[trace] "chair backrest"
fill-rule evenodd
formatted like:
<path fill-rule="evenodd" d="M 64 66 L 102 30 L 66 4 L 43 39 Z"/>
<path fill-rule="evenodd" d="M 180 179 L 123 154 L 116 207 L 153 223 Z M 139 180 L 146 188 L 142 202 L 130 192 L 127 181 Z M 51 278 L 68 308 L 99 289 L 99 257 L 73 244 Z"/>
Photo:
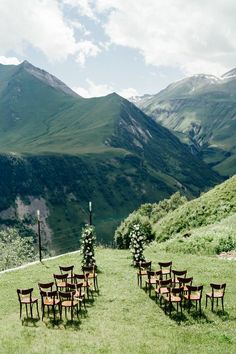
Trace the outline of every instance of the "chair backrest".
<path fill-rule="evenodd" d="M 177 279 L 179 282 L 180 286 L 185 285 L 187 284 L 192 285 L 193 277 L 187 277 L 189 278 L 183 277 L 177 277 Z"/>
<path fill-rule="evenodd" d="M 176 296 L 177 295 L 182 296 L 184 289 L 184 287 L 180 287 L 176 288 L 177 287 L 171 289 L 171 293 Z"/>
<path fill-rule="evenodd" d="M 174 282 L 176 282 L 177 277 L 182 277 L 186 278 L 187 270 L 177 271 L 179 270 L 173 270 L 172 268 L 172 273 L 174 277 Z"/>
<path fill-rule="evenodd" d="M 91 265 L 93 266 L 82 266 L 82 269 L 83 273 L 90 273 L 95 274 L 96 269 L 96 265 Z"/>
<path fill-rule="evenodd" d="M 147 274 L 149 281 L 151 278 L 152 277 L 156 277 L 158 280 L 158 278 L 161 279 L 162 277 L 162 272 L 161 270 L 155 271 L 153 271 L 147 270 Z"/>
<path fill-rule="evenodd" d="M 54 285 L 54 282 L 50 282 L 48 283 L 38 283 L 39 290 L 51 289 L 50 290 L 51 292 Z"/>
<path fill-rule="evenodd" d="M 72 301 L 72 305 L 73 307 L 74 297 L 74 296 L 76 292 L 77 291 L 73 290 L 71 291 L 66 291 L 68 292 L 61 291 L 57 292 L 59 293 L 60 300 L 61 302 L 65 300 L 69 300 Z"/>
<path fill-rule="evenodd" d="M 159 287 L 170 287 L 172 284 L 172 279 L 170 278 L 171 279 L 161 280 L 158 281 Z"/>
<path fill-rule="evenodd" d="M 83 284 L 83 282 L 79 282 L 81 283 L 75 283 L 77 284 L 71 283 L 69 283 L 67 284 L 68 288 L 69 289 L 73 291 L 74 290 L 78 292 L 79 294 L 79 296 L 81 296 Z"/>
<path fill-rule="evenodd" d="M 224 295 L 226 286 L 226 283 L 221 284 L 217 284 L 211 283 L 210 285 L 212 289 L 212 295 L 214 296 L 215 291 L 220 292 Z"/>
<path fill-rule="evenodd" d="M 59 266 L 59 267 L 61 274 L 70 273 L 71 277 L 73 276 L 74 265 L 70 265 L 72 266 Z"/>
<path fill-rule="evenodd" d="M 30 289 L 17 289 L 17 291 L 19 302 L 21 302 L 21 300 L 25 297 L 29 297 L 30 299 L 30 303 L 32 300 L 32 296 L 33 288 L 28 288 Z"/>
<path fill-rule="evenodd" d="M 159 265 L 161 269 L 164 268 L 170 268 L 171 271 L 172 265 L 172 261 L 168 261 L 170 262 L 158 262 Z"/>
<path fill-rule="evenodd" d="M 190 298 L 191 293 L 197 293 L 199 296 L 201 300 L 203 288 L 203 285 L 199 286 L 195 286 L 187 285 L 188 291 L 188 295 Z"/>
<path fill-rule="evenodd" d="M 58 292 L 56 290 L 52 291 L 46 291 L 42 290 L 41 289 L 40 294 L 43 300 L 44 296 L 45 298 L 49 298 L 53 300 L 53 305 L 55 305 L 55 298 L 56 300 L 58 296 Z"/>
<path fill-rule="evenodd" d="M 152 261 L 140 261 L 139 264 L 139 272 L 141 272 L 143 270 L 147 270 L 151 271 L 151 269 Z"/>
<path fill-rule="evenodd" d="M 59 282 L 63 282 L 67 283 L 68 277 L 68 273 L 64 273 L 66 274 L 55 274 L 53 275 L 55 280 L 56 286 Z"/>

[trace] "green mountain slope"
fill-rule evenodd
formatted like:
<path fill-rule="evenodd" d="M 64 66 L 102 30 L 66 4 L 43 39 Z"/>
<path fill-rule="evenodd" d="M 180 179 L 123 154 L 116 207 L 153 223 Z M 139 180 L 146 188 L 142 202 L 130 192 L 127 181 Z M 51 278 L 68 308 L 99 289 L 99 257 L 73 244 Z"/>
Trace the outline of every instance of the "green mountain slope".
<path fill-rule="evenodd" d="M 235 72 L 232 71 L 219 78 L 209 75 L 197 75 L 177 82 L 172 84 L 156 95 L 137 100 L 136 104 L 147 114 L 176 134 L 182 141 L 189 144 L 193 153 L 200 156 L 217 171 L 224 175 L 233 175 L 236 171 L 236 145 L 235 141 L 236 127 L 236 79 Z"/>
<path fill-rule="evenodd" d="M 46 231 L 45 241 L 58 251 L 75 249 L 78 245 L 79 234 L 81 226 L 87 219 L 87 204 L 90 199 L 94 202 L 95 222 L 97 226 L 99 240 L 111 242 L 112 232 L 118 221 L 143 202 L 159 200 L 170 195 L 178 189 L 189 195 L 193 195 L 220 182 L 221 178 L 206 165 L 191 155 L 187 147 L 183 144 L 170 132 L 153 121 L 131 103 L 115 94 L 99 98 L 85 99 L 77 95 L 60 81 L 51 75 L 25 62 L 17 66 L 0 66 L 0 151 L 1 155 L 0 164 L 2 175 L 0 187 L 1 211 L 0 216 L 3 223 L 14 224 L 14 217 L 20 216 L 25 219 L 24 210 L 28 213 L 35 213 L 37 207 L 41 206 L 44 210 L 45 225 L 50 226 L 51 232 Z M 68 236 L 71 240 L 68 246 Z"/>

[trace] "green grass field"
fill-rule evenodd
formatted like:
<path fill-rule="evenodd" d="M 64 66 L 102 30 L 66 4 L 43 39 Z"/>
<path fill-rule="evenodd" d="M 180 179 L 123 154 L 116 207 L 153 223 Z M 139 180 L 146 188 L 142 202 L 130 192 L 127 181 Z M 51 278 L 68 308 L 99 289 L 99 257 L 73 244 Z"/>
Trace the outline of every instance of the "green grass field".
<path fill-rule="evenodd" d="M 194 284 L 204 284 L 203 307 L 203 313 L 201 318 L 193 308 L 189 315 L 186 309 L 182 318 L 172 310 L 172 316 L 166 315 L 161 307 L 141 289 L 137 286 L 136 269 L 131 266 L 131 259 L 129 250 L 97 249 L 97 261 L 99 268 L 99 281 L 100 293 L 94 295 L 94 301 L 88 304 L 88 313 L 81 312 L 78 320 L 66 321 L 64 317 L 62 322 L 53 323 L 53 319 L 35 320 L 19 320 L 19 307 L 16 291 L 16 287 L 34 287 L 38 296 L 37 281 L 46 282 L 52 279 L 52 274 L 58 272 L 58 265 L 65 265 L 74 264 L 77 271 L 80 271 L 80 255 L 77 253 L 46 261 L 42 264 L 37 264 L 0 275 L 1 282 L 0 295 L 0 325 L 1 353 L 138 353 L 181 353 L 220 353 L 236 353 L 236 305 L 235 301 L 236 285 L 236 268 L 234 262 L 211 257 L 165 253 L 157 247 L 150 246 L 145 251 L 146 257 L 153 261 L 153 267 L 157 268 L 157 261 L 172 260 L 176 269 L 187 268 L 189 275 L 194 276 Z M 227 283 L 225 302 L 225 315 L 221 311 L 211 312 L 210 307 L 205 310 L 205 294 L 209 289 L 209 282 L 223 282 Z"/>

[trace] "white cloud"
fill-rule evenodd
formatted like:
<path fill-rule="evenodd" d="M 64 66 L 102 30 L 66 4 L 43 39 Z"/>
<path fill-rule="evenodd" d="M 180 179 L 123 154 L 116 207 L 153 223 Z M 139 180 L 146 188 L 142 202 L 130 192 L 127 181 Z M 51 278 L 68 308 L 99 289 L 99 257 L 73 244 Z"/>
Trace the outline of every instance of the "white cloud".
<path fill-rule="evenodd" d="M 73 88 L 73 90 L 83 97 L 85 98 L 96 97 L 105 96 L 111 93 L 116 91 L 119 95 L 125 98 L 128 98 L 132 96 L 136 96 L 139 94 L 136 89 L 132 88 L 128 88 L 120 90 L 115 90 L 114 86 L 109 85 L 105 84 L 97 84 L 92 81 L 93 80 L 87 79 L 86 78 L 87 87 L 81 87 Z"/>
<path fill-rule="evenodd" d="M 20 61 L 15 57 L 10 57 L 0 56 L 0 64 L 9 65 L 16 65 L 20 64 Z"/>
<path fill-rule="evenodd" d="M 98 54 L 101 50 L 99 47 L 90 41 L 86 40 L 82 41 L 81 40 L 78 44 L 77 42 L 78 54 L 76 58 L 76 61 L 83 66 L 84 65 L 87 58 L 88 57 L 94 57 L 98 55 Z"/>
<path fill-rule="evenodd" d="M 118 92 L 119 95 L 123 97 L 128 99 L 129 98 L 134 96 L 138 96 L 139 94 L 137 90 L 133 88 L 129 87 L 131 88 L 127 88 L 122 90 Z"/>
<path fill-rule="evenodd" d="M 74 30 L 76 27 L 81 29 L 83 35 L 88 35 L 88 33 L 78 21 L 72 21 L 64 16 L 62 2 L 55 0 L 0 0 L 0 33 L 5 34 L 0 36 L 0 46 L 2 54 L 7 56 L 9 51 L 13 51 L 23 57 L 28 47 L 32 47 L 43 52 L 46 57 L 51 61 L 65 61 L 70 56 L 78 58 L 78 62 L 83 63 L 90 56 L 96 56 L 99 52 L 98 47 L 90 42 L 86 44 L 81 40 L 77 41 Z M 86 1 L 82 2 L 85 9 Z"/>
<path fill-rule="evenodd" d="M 109 94 L 113 92 L 114 91 L 112 87 L 106 84 L 95 84 L 92 80 L 88 79 L 86 80 L 87 86 L 86 88 L 82 87 L 79 87 L 72 89 L 80 95 L 85 98 L 96 97 L 104 96 Z"/>
<path fill-rule="evenodd" d="M 169 0 L 164 2 L 161 0 L 96 0 L 96 8 L 98 12 L 104 12 L 107 16 L 107 20 L 104 26 L 105 32 L 109 36 L 112 43 L 136 49 L 142 54 L 147 64 L 158 66 L 167 66 L 180 68 L 187 74 L 191 74 L 199 72 L 206 72 L 215 74 L 219 74 L 232 67 L 236 64 L 235 56 L 236 52 L 236 23 L 235 19 L 236 7 L 236 2 L 233 0 L 222 1 L 224 0 L 200 0 L 196 1 L 182 0 Z"/>

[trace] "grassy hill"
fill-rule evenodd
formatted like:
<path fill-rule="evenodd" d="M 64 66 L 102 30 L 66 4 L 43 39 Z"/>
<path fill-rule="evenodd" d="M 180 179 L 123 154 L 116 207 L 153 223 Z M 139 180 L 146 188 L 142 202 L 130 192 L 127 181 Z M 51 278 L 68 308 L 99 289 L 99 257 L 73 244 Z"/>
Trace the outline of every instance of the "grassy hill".
<path fill-rule="evenodd" d="M 19 306 L 16 294 L 16 287 L 35 287 L 35 295 L 38 295 L 37 286 L 38 281 L 48 281 L 52 279 L 52 274 L 58 271 L 58 266 L 74 264 L 77 271 L 81 268 L 79 253 L 64 256 L 0 275 L 1 279 L 0 302 L 0 325 L 1 353 L 39 353 L 130 353 L 141 354 L 162 353 L 166 354 L 189 353 L 197 354 L 202 353 L 231 354 L 235 353 L 236 341 L 236 325 L 235 318 L 236 314 L 235 299 L 236 286 L 235 281 L 236 273 L 232 262 L 213 257 L 181 255 L 175 252 L 163 253 L 157 246 L 146 249 L 145 254 L 147 258 L 152 260 L 155 270 L 158 261 L 172 260 L 175 268 L 180 269 L 187 268 L 188 274 L 194 276 L 194 284 L 204 284 L 204 293 L 210 289 L 209 282 L 227 282 L 225 301 L 225 315 L 220 310 L 212 313 L 209 307 L 205 309 L 205 299 L 203 295 L 203 314 L 201 318 L 193 308 L 189 314 L 185 309 L 182 320 L 173 310 L 171 318 L 165 314 L 162 308 L 142 290 L 137 286 L 136 271 L 131 265 L 131 257 L 128 250 L 97 249 L 97 260 L 99 267 L 99 280 L 100 294 L 94 296 L 94 302 L 87 303 L 88 313 L 82 312 L 77 320 L 72 323 L 64 319 L 55 323 L 46 317 L 43 321 L 19 320 Z"/>
<path fill-rule="evenodd" d="M 124 248 L 128 247 L 129 241 L 129 234 L 133 224 L 138 222 L 143 225 L 147 238 L 152 234 L 158 243 L 163 243 L 161 247 L 165 250 L 175 249 L 179 252 L 197 254 L 215 254 L 224 251 L 236 250 L 236 233 L 233 226 L 236 222 L 236 175 L 228 180 L 209 191 L 203 194 L 198 198 L 188 201 L 178 193 L 169 198 L 158 203 L 142 205 L 125 219 L 117 229 L 115 234 L 115 238 L 119 247 Z"/>
<path fill-rule="evenodd" d="M 187 147 L 165 128 L 156 123 L 131 103 L 115 94 L 99 98 L 85 99 L 77 95 L 58 79 L 26 62 L 16 66 L 0 66 L 0 166 L 2 173 L 0 184 L 0 223 L 14 226 L 20 219 L 34 218 L 37 208 L 41 208 L 45 229 L 45 246 L 50 253 L 59 253 L 75 249 L 78 244 L 81 227 L 88 219 L 87 211 L 88 201 L 92 199 L 94 206 L 94 222 L 97 227 L 98 239 L 106 243 L 112 243 L 111 235 L 118 223 L 132 210 L 145 202 L 152 202 L 163 199 L 180 189 L 188 196 L 196 195 L 222 181 L 221 177 L 196 157 L 192 156 Z M 70 248 L 66 244 L 69 236 Z"/>
<path fill-rule="evenodd" d="M 235 100 L 236 96 L 236 76 L 224 75 L 220 78 L 210 75 L 195 75 L 172 84 L 157 94 L 137 101 L 137 105 L 147 114 L 176 134 L 180 139 L 191 147 L 193 153 L 202 157 L 204 161 L 213 166 L 215 170 L 225 176 L 236 174 L 235 164 L 236 158 L 235 135 L 236 127 L 236 122 L 235 118 L 236 108 Z"/>

